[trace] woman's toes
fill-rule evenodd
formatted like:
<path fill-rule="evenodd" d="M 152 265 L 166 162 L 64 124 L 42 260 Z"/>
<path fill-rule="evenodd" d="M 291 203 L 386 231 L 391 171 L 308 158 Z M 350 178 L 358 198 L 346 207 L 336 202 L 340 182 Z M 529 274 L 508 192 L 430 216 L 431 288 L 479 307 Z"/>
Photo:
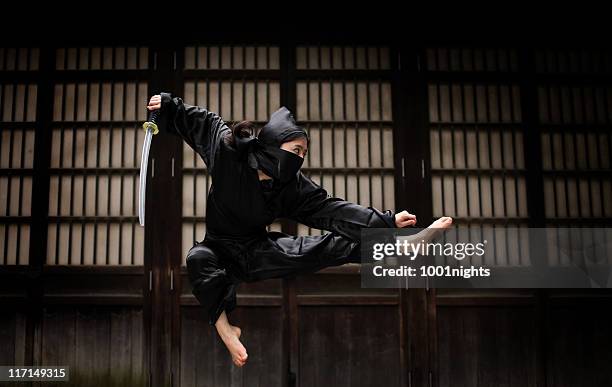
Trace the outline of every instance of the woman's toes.
<path fill-rule="evenodd" d="M 240 360 L 245 361 L 247 360 L 248 356 L 247 352 L 245 351 L 247 350 L 243 350 L 238 353 L 238 358 L 239 356 Z"/>
<path fill-rule="evenodd" d="M 236 357 L 234 358 L 234 362 L 237 366 L 241 367 L 246 363 L 248 356 L 247 354 L 240 354 Z"/>

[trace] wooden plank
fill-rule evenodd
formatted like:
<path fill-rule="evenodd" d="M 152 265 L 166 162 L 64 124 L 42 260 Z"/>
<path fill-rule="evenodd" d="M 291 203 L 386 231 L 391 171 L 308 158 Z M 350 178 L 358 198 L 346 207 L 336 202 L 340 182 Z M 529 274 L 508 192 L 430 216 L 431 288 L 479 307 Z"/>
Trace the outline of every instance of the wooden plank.
<path fill-rule="evenodd" d="M 612 385 L 612 374 L 609 369 L 612 362 L 612 333 L 610 329 L 612 325 L 612 310 L 608 307 L 604 307 L 600 304 L 594 303 L 593 304 L 569 306 L 550 306 L 546 324 L 547 335 L 546 340 L 547 345 L 546 352 L 547 361 L 546 370 L 546 385 L 563 386 L 605 386 Z"/>
<path fill-rule="evenodd" d="M 286 380 L 284 380 L 289 386 L 293 385 L 300 386 L 300 376 L 301 372 L 300 365 L 300 323 L 299 314 L 300 310 L 298 306 L 297 293 L 297 285 L 295 279 L 290 279 L 285 282 L 284 286 L 286 294 L 285 299 L 283 322 L 285 346 L 284 345 L 283 359 L 285 367 L 283 369 Z"/>
<path fill-rule="evenodd" d="M 438 374 L 439 366 L 438 339 L 438 334 L 436 328 L 438 323 L 437 306 L 437 289 L 430 289 L 427 293 L 427 311 L 428 337 L 429 359 L 430 387 L 437 386 L 439 385 L 439 372 Z"/>
<path fill-rule="evenodd" d="M 534 307 L 497 306 L 495 307 L 437 307 L 437 326 L 439 361 L 439 386 L 505 385 L 510 386 L 535 386 L 536 374 L 536 327 L 537 321 L 534 317 Z"/>
<path fill-rule="evenodd" d="M 307 386 L 325 385 L 344 386 L 399 386 L 401 367 L 399 360 L 400 338 L 398 328 L 399 319 L 396 307 L 383 306 L 309 307 L 300 307 L 300 385 Z"/>
<path fill-rule="evenodd" d="M 91 275 L 93 276 L 97 275 L 104 276 L 112 275 L 117 276 L 125 276 L 144 275 L 144 268 L 141 266 L 100 266 L 84 265 L 80 266 L 54 265 L 45 265 L 43 268 L 43 274 L 50 276 L 56 275 L 59 276 L 75 276 L 80 277 L 84 275 Z"/>
<path fill-rule="evenodd" d="M 427 312 L 428 314 L 427 295 L 425 289 L 410 289 L 407 291 L 408 333 L 408 341 L 410 380 L 411 386 L 416 386 L 429 387 L 429 374 L 430 370 L 429 357 L 430 350 L 429 345 L 429 329 L 434 329 L 428 325 Z"/>
<path fill-rule="evenodd" d="M 62 304 L 67 305 L 105 305 L 118 306 L 122 305 L 133 306 L 142 306 L 143 302 L 143 295 L 123 294 L 102 295 L 93 293 L 94 294 L 71 294 L 49 295 L 43 297 L 43 305 L 50 305 Z"/>
<path fill-rule="evenodd" d="M 94 307 L 89 306 L 80 308 L 62 307 L 47 308 L 44 315 L 42 338 L 39 342 L 41 350 L 40 365 L 67 365 L 71 367 L 71 382 L 81 385 L 125 385 L 144 386 L 148 380 L 144 372 L 145 366 L 143 321 L 141 308 Z"/>
<path fill-rule="evenodd" d="M 27 345 L 27 318 L 26 314 L 19 312 L 15 313 L 15 341 L 14 362 L 13 364 L 17 365 L 21 365 L 32 364 L 28 361 L 26 361 Z"/>
<path fill-rule="evenodd" d="M 66 365 L 71 367 L 71 381 L 78 366 L 76 356 L 77 350 L 77 346 L 83 344 L 77 341 L 77 314 L 75 310 L 70 308 L 63 308 L 47 307 L 44 311 L 42 324 L 40 326 L 40 338 L 37 342 L 37 349 L 40 348 L 40 361 L 39 365 Z"/>
<path fill-rule="evenodd" d="M 146 325 L 143 319 L 144 314 L 142 309 L 130 308 L 131 319 L 130 330 L 131 334 L 132 350 L 131 362 L 132 366 L 131 370 L 132 372 L 131 377 L 132 385 L 139 385 L 141 380 L 144 379 L 144 385 L 147 385 L 148 379 L 147 377 L 148 373 L 145 338 L 145 332 L 143 328 Z"/>
<path fill-rule="evenodd" d="M 0 353 L 0 364 L 5 365 L 16 365 L 16 353 L 18 350 L 16 343 L 17 338 L 16 336 L 17 314 L 10 310 L 3 310 L 0 314 L 0 347 L 4 349 Z"/>
<path fill-rule="evenodd" d="M 536 299 L 532 297 L 440 297 L 435 300 L 438 306 L 485 306 L 508 305 L 533 305 L 536 303 Z"/>
<path fill-rule="evenodd" d="M 177 345 L 173 340 L 176 334 L 172 326 L 178 327 L 172 304 L 173 298 L 170 288 L 170 272 L 173 268 L 173 260 L 180 256 L 180 223 L 181 205 L 180 200 L 172 200 L 168 201 L 168 197 L 180 198 L 182 182 L 172 177 L 172 158 L 180 147 L 180 138 L 169 139 L 164 141 L 153 141 L 150 153 L 151 159 L 155 159 L 155 174 L 148 177 L 146 206 L 147 224 L 145 231 L 145 270 L 152 270 L 153 284 L 149 299 L 151 315 L 146 317 L 150 320 L 150 361 L 151 385 L 156 386 L 169 385 L 173 379 L 172 347 Z M 156 69 L 149 85 L 149 95 L 165 91 L 176 93 L 182 91 L 182 83 L 175 78 L 178 73 L 174 71 L 174 47 L 166 43 L 161 43 L 149 49 L 156 61 Z"/>
<path fill-rule="evenodd" d="M 311 305 L 345 306 L 350 305 L 399 305 L 398 294 L 380 295 L 371 295 L 349 294 L 345 295 L 329 294 L 322 294 L 320 295 L 298 295 L 297 298 L 298 305 L 302 306 Z"/>
<path fill-rule="evenodd" d="M 143 351 L 144 342 L 143 339 L 143 323 L 141 310 L 133 308 L 119 308 L 110 311 L 110 372 L 113 382 L 119 385 L 145 386 L 148 381 L 148 375 L 145 375 Z"/>
<path fill-rule="evenodd" d="M 81 385 L 94 385 L 104 383 L 108 383 L 110 379 L 110 363 L 109 359 L 110 343 L 110 322 L 109 315 L 105 311 L 94 308 L 81 308 L 76 310 L 76 330 L 75 335 L 76 344 L 74 348 L 76 355 L 76 363 L 71 371 L 71 380 L 78 380 Z"/>

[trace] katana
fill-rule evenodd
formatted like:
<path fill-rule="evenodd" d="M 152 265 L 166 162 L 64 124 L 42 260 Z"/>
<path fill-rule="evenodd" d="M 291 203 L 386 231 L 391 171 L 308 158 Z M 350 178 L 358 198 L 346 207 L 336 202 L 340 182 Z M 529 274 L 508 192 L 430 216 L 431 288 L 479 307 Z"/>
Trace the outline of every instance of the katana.
<path fill-rule="evenodd" d="M 149 117 L 149 121 L 145 122 L 142 127 L 146 133 L 142 150 L 140 172 L 139 197 L 139 222 L 141 226 L 144 226 L 145 218 L 145 209 L 146 187 L 147 171 L 150 146 L 151 146 L 152 136 L 158 133 L 159 131 L 156 121 L 159 114 L 159 109 L 152 112 Z"/>

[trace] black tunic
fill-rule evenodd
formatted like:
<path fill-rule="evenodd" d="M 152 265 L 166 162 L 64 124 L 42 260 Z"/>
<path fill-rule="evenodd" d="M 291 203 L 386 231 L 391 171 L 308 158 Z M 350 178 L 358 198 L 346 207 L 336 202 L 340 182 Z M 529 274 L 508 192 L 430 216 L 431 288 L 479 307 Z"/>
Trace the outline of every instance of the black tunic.
<path fill-rule="evenodd" d="M 212 180 L 207 199 L 206 214 L 206 232 L 204 240 L 193 247 L 187 258 L 197 255 L 197 249 L 203 245 L 218 256 L 218 268 L 197 267 L 190 275 L 194 293 L 209 315 L 209 323 L 213 324 L 224 309 L 229 312 L 235 307 L 235 290 L 238 283 L 274 278 L 287 277 L 349 262 L 360 262 L 360 230 L 365 227 L 387 228 L 395 227 L 394 210 L 380 211 L 371 207 L 366 207 L 331 196 L 323 189 L 300 171 L 290 182 L 280 185 L 273 181 L 260 181 L 257 170 L 252 168 L 224 138 L 232 132 L 221 117 L 205 108 L 190 105 L 166 93 L 162 93 L 162 105 L 158 122 L 162 131 L 179 135 L 201 156 L 207 167 Z M 293 236 L 280 232 L 268 232 L 266 227 L 278 218 L 287 218 L 317 229 L 331 231 L 325 235 L 305 236 Z"/>

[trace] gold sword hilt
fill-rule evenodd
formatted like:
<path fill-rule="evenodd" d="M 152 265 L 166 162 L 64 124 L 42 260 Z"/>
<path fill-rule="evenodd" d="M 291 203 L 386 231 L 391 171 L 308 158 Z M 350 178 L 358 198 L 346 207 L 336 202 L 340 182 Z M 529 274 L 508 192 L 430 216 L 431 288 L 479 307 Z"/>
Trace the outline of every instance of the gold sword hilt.
<path fill-rule="evenodd" d="M 159 130 L 156 121 L 159 115 L 159 108 L 151 113 L 149 117 L 149 121 L 143 123 L 142 127 L 146 134 L 149 128 L 150 129 L 152 130 L 152 134 L 154 135 L 159 133 Z"/>

